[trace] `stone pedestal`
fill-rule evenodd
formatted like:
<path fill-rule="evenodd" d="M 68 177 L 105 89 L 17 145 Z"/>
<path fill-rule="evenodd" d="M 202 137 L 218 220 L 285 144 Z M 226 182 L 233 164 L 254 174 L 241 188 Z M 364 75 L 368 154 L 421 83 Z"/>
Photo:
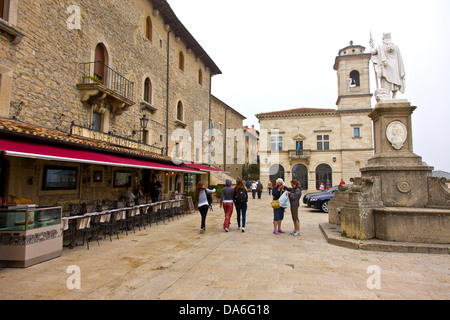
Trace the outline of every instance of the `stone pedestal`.
<path fill-rule="evenodd" d="M 374 128 L 375 155 L 368 160 L 368 165 L 361 169 L 362 177 L 379 176 L 382 182 L 382 195 L 381 200 L 386 207 L 423 207 L 427 204 L 428 200 L 427 190 L 428 178 L 432 176 L 432 172 L 433 168 L 424 163 L 421 157 L 413 153 L 412 129 L 411 116 L 415 109 L 410 103 L 404 100 L 392 100 L 384 102 L 380 102 L 369 116 L 373 120 Z"/>
<path fill-rule="evenodd" d="M 382 100 L 376 106 L 369 116 L 373 120 L 374 130 L 375 155 L 368 160 L 368 165 L 360 170 L 362 175 L 361 181 L 356 181 L 349 195 L 349 200 L 341 210 L 341 236 L 363 240 L 375 238 L 393 241 L 414 241 L 426 243 L 450 243 L 450 234 L 445 230 L 450 224 L 450 192 L 442 191 L 443 182 L 432 178 L 432 167 L 423 162 L 421 157 L 413 153 L 413 148 L 411 116 L 415 109 L 407 100 Z M 439 232 L 433 232 L 439 226 L 444 226 L 444 230 Z M 426 225 L 435 226 L 430 229 Z"/>

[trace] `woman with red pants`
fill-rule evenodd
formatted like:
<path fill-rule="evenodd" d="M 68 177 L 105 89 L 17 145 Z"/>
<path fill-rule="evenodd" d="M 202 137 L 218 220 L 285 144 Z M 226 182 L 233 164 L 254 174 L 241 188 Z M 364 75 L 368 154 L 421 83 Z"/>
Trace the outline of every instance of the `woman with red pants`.
<path fill-rule="evenodd" d="M 230 220 L 233 213 L 233 206 L 234 190 L 231 185 L 232 185 L 232 181 L 228 179 L 226 181 L 226 186 L 223 190 L 222 192 L 222 196 L 220 202 L 220 208 L 224 207 L 223 208 L 225 213 L 225 218 L 223 227 L 226 232 L 229 232 Z"/>

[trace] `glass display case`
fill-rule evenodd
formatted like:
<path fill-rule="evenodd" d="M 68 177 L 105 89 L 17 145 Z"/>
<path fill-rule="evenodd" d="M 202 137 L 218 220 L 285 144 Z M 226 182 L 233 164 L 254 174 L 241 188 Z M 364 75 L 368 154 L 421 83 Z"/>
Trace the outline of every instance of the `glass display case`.
<path fill-rule="evenodd" d="M 4 208 L 0 208 L 0 266 L 5 267 L 27 267 L 62 255 L 62 251 L 62 207 L 53 207 L 39 208 L 34 205 L 17 205 Z"/>

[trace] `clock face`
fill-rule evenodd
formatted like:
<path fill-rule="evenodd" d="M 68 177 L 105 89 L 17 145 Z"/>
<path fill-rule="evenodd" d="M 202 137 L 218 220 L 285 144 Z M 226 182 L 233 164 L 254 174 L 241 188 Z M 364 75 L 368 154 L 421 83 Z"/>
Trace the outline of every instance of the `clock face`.
<path fill-rule="evenodd" d="M 386 131 L 386 135 L 388 140 L 392 145 L 395 149 L 400 150 L 403 146 L 407 139 L 407 135 L 408 135 L 406 126 L 401 122 L 399 121 L 394 121 L 388 125 Z"/>

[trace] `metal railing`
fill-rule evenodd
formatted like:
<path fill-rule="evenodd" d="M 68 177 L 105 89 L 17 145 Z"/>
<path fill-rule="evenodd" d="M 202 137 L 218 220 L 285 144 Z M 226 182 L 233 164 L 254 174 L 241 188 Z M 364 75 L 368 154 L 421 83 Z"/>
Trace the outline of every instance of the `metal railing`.
<path fill-rule="evenodd" d="M 80 63 L 81 70 L 83 83 L 91 83 L 93 84 L 98 83 L 104 85 L 104 86 L 129 100 L 134 101 L 134 82 L 130 81 L 125 77 L 116 71 L 112 69 L 100 61 L 92 62 Z"/>
<path fill-rule="evenodd" d="M 290 151 L 289 152 L 289 158 L 292 159 L 306 159 L 311 157 L 311 150 L 292 150 Z"/>

